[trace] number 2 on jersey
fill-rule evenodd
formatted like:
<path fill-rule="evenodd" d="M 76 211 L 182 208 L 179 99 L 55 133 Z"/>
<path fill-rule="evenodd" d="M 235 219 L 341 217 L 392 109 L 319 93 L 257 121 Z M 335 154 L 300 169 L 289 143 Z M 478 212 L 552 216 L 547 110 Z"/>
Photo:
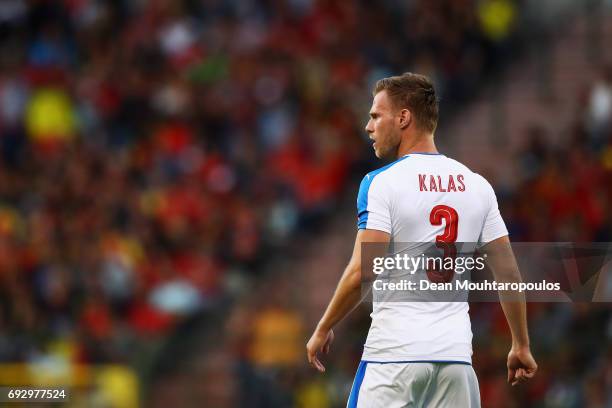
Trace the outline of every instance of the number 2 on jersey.
<path fill-rule="evenodd" d="M 442 234 L 436 236 L 436 246 L 444 250 L 443 261 L 450 257 L 454 260 L 457 254 L 455 243 L 457 239 L 458 231 L 458 225 L 459 217 L 457 212 L 454 208 L 444 205 L 437 205 L 430 211 L 430 223 L 434 226 L 440 226 L 444 220 L 445 226 Z M 445 269 L 439 270 L 435 268 L 427 268 L 427 275 L 430 281 L 436 283 L 443 283 L 452 281 L 454 269 Z"/>

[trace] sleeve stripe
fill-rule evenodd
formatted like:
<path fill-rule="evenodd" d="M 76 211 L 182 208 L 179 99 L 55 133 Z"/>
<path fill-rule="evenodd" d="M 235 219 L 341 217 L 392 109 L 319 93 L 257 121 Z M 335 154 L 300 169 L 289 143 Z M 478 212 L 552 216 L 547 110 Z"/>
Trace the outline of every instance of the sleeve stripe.
<path fill-rule="evenodd" d="M 368 173 L 362 181 L 359 191 L 357 200 L 358 222 L 358 229 L 365 229 L 367 225 L 368 215 L 369 213 L 367 209 L 368 201 L 368 195 L 370 187 L 375 175 Z"/>

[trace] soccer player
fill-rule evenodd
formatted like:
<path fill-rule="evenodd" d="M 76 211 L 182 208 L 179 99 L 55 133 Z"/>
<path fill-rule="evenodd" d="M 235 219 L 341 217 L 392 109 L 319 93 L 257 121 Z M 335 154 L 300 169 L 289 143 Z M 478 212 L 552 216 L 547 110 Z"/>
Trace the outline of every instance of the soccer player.
<path fill-rule="evenodd" d="M 395 160 L 390 164 L 367 174 L 362 181 L 357 199 L 358 215 L 358 230 L 353 253 L 327 308 L 306 346 L 309 363 L 321 372 L 326 371 L 319 358 L 319 352 L 328 353 L 334 338 L 333 327 L 361 302 L 361 259 L 362 243 L 383 243 L 470 242 L 479 244 L 480 251 L 489 255 L 487 262 L 497 280 L 520 281 L 520 276 L 493 189 L 485 179 L 462 164 L 438 152 L 433 140 L 438 118 L 438 102 L 433 85 L 427 77 L 412 73 L 402 75 L 381 79 L 376 83 L 369 121 L 365 129 L 373 141 L 373 148 L 377 158 Z M 479 386 L 471 363 L 472 335 L 467 302 L 374 302 L 371 325 L 348 402 L 347 407 L 462 407 L 480 407 Z M 530 351 L 524 297 L 512 301 L 499 297 L 510 329 L 512 342 L 507 361 L 508 381 L 514 386 L 534 376 L 537 365 Z"/>

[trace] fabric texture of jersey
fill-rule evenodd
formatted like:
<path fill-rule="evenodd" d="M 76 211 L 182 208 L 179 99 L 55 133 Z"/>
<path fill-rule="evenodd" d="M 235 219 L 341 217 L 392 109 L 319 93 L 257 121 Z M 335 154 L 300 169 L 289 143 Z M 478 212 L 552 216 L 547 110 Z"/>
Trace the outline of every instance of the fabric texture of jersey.
<path fill-rule="evenodd" d="M 447 224 L 443 222 L 434 226 L 429 218 L 435 206 L 451 207 L 457 214 L 456 242 L 484 244 L 509 234 L 499 211 L 494 191 L 484 178 L 457 161 L 440 154 L 413 153 L 366 175 L 361 184 L 357 200 L 358 216 L 358 228 L 383 231 L 391 235 L 391 243 L 433 243 L 444 231 Z M 381 362 L 439 361 L 471 363 L 472 347 L 472 335 L 467 302 L 379 302 L 373 301 L 372 322 L 364 348 L 363 360 Z"/>

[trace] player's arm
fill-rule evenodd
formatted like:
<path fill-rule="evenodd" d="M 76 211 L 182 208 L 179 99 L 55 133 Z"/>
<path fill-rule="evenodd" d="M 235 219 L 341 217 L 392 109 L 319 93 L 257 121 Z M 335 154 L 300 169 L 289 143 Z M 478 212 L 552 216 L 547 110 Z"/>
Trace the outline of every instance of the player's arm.
<path fill-rule="evenodd" d="M 531 353 L 528 333 L 525 298 L 524 293 L 514 291 L 510 293 L 500 291 L 500 302 L 511 332 L 512 344 L 508 357 L 508 382 L 514 385 L 533 377 L 538 367 Z M 507 235 L 485 245 L 482 250 L 487 256 L 487 262 L 497 282 L 521 282 L 521 276 Z"/>
<path fill-rule="evenodd" d="M 359 304 L 362 299 L 361 288 L 361 280 L 362 257 L 361 251 L 363 242 L 372 242 L 388 244 L 390 240 L 390 235 L 385 232 L 374 230 L 360 229 L 357 234 L 352 256 L 341 277 L 334 294 L 316 328 L 306 346 L 308 360 L 311 365 L 321 372 L 325 372 L 325 368 L 320 361 L 318 357 L 318 352 L 323 352 L 328 353 L 331 344 L 334 338 L 333 327 L 354 309 Z"/>

